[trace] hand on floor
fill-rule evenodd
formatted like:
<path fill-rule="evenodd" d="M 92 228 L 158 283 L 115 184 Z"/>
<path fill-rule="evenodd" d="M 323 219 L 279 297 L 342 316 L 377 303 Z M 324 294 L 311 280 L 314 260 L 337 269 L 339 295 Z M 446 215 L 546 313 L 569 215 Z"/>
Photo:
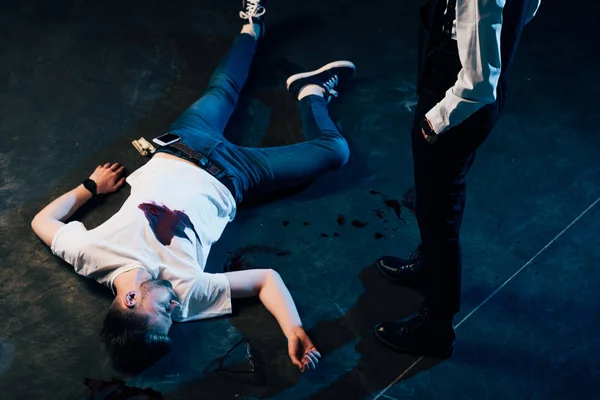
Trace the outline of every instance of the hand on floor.
<path fill-rule="evenodd" d="M 316 365 L 321 357 L 321 355 L 317 350 L 308 336 L 302 327 L 297 327 L 288 337 L 288 347 L 289 355 L 294 365 L 298 366 L 301 372 L 304 372 L 316 368 Z"/>
<path fill-rule="evenodd" d="M 109 164 L 111 163 L 107 163 L 103 166 L 98 166 L 94 172 L 90 177 L 96 184 L 98 194 L 104 194 L 113 192 L 122 186 L 126 179 L 123 177 L 124 167 L 117 163 Z"/>

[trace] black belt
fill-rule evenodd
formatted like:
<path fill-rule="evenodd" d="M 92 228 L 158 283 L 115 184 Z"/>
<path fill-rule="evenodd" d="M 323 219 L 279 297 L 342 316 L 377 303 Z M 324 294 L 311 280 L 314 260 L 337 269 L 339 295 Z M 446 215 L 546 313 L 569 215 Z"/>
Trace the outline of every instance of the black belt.
<path fill-rule="evenodd" d="M 236 199 L 236 194 L 235 187 L 231 179 L 227 177 L 227 171 L 214 163 L 206 156 L 200 152 L 193 149 L 179 142 L 177 142 L 161 148 L 163 150 L 167 150 L 167 152 L 192 162 L 213 176 L 218 180 L 231 192 L 232 196 Z"/>

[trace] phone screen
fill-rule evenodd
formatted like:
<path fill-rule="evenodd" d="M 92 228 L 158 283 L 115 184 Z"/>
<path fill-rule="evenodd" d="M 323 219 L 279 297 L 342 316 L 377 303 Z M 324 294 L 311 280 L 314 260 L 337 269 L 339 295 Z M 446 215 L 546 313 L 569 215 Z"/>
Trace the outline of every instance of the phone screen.
<path fill-rule="evenodd" d="M 161 141 L 162 142 L 167 143 L 175 141 L 181 138 L 177 135 L 171 133 L 167 133 L 156 138 L 156 139 Z"/>

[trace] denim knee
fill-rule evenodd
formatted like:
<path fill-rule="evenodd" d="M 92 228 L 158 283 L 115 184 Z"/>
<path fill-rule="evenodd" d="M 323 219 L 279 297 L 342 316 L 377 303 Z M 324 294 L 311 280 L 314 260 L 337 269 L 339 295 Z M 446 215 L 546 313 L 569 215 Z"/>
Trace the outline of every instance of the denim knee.
<path fill-rule="evenodd" d="M 331 169 L 336 169 L 340 168 L 346 164 L 349 160 L 350 152 L 348 144 L 346 140 L 342 137 L 335 138 L 332 148 L 333 152 Z"/>

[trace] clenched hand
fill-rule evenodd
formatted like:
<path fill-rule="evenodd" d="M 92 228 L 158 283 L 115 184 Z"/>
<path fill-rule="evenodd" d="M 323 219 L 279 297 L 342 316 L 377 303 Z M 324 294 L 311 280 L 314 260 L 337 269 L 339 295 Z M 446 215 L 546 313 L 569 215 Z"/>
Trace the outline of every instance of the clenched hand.
<path fill-rule="evenodd" d="M 97 194 L 104 194 L 113 192 L 122 186 L 126 179 L 122 177 L 125 168 L 117 163 L 112 164 L 108 163 L 102 166 L 98 166 L 94 172 L 90 177 L 96 184 L 97 190 Z"/>
<path fill-rule="evenodd" d="M 316 368 L 316 364 L 318 363 L 321 356 L 302 327 L 298 327 L 294 329 L 293 333 L 288 336 L 288 347 L 289 355 L 294 365 L 298 366 L 301 372 Z"/>

